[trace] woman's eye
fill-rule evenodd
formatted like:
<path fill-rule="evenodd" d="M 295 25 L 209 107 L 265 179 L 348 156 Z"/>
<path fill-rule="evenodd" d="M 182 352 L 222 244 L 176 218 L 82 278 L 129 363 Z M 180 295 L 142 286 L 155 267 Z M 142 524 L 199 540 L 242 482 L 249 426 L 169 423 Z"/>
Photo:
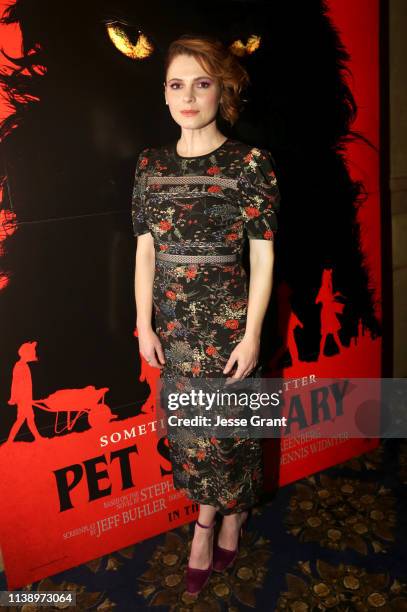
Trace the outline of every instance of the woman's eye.
<path fill-rule="evenodd" d="M 205 89 L 209 87 L 210 87 L 211 83 L 206 81 L 201 81 L 199 82 L 198 83 L 198 87 L 201 88 Z M 174 83 L 170 85 L 170 88 L 176 90 L 180 88 L 182 86 L 178 83 Z"/>

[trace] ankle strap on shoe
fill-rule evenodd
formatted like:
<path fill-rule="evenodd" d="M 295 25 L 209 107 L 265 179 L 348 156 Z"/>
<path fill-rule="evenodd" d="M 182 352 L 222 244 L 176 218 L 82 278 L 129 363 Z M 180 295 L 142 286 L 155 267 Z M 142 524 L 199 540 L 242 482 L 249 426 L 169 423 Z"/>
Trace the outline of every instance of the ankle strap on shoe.
<path fill-rule="evenodd" d="M 216 521 L 215 520 L 209 525 L 204 525 L 197 520 L 196 519 L 196 523 L 199 527 L 207 529 L 212 528 L 215 524 Z"/>

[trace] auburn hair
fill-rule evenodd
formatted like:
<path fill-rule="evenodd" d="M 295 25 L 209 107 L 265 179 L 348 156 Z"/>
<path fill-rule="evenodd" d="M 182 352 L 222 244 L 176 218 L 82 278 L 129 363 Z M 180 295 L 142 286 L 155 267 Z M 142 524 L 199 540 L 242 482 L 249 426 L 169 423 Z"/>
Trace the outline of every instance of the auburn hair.
<path fill-rule="evenodd" d="M 195 57 L 206 72 L 214 78 L 218 79 L 221 91 L 221 96 L 219 106 L 219 111 L 222 118 L 233 126 L 236 122 L 243 105 L 240 95 L 242 90 L 248 86 L 250 82 L 248 73 L 233 53 L 228 50 L 220 40 L 211 36 L 186 34 L 171 42 L 166 53 L 164 65 L 165 79 L 172 60 L 177 56 L 182 54 Z"/>

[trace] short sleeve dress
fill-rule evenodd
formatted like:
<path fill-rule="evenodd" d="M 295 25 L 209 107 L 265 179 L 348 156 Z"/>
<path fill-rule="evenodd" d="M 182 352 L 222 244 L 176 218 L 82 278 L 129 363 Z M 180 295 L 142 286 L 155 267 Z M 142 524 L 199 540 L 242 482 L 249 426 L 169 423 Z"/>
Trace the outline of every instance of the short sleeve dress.
<path fill-rule="evenodd" d="M 248 279 L 241 260 L 245 240 L 273 240 L 276 234 L 280 197 L 276 176 L 274 159 L 268 150 L 250 146 L 235 139 L 227 138 L 221 146 L 207 154 L 191 157 L 179 156 L 175 142 L 156 148 L 145 148 L 139 155 L 136 166 L 131 208 L 134 236 L 152 233 L 156 252 L 189 255 L 219 255 L 236 254 L 237 258 L 234 263 L 173 263 L 156 258 L 153 297 L 156 331 L 162 344 L 166 361 L 160 377 L 225 377 L 223 370 L 233 349 L 244 337 L 248 300 Z M 262 451 L 259 439 L 213 438 L 187 438 L 183 439 L 168 439 L 175 487 L 184 491 L 189 498 L 199 503 L 214 506 L 222 514 L 241 512 L 257 503 L 262 489 Z"/>

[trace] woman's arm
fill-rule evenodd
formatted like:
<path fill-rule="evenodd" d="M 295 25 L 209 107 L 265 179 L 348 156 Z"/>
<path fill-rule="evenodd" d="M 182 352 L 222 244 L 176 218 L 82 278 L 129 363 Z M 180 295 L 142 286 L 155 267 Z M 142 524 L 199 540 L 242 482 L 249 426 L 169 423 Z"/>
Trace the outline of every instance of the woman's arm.
<path fill-rule="evenodd" d="M 245 336 L 232 352 L 223 373 L 227 374 L 237 360 L 238 366 L 234 375 L 230 377 L 234 379 L 243 378 L 249 374 L 257 365 L 260 351 L 260 338 L 262 326 L 269 302 L 272 290 L 274 259 L 274 244 L 272 240 L 251 239 L 249 243 L 250 247 L 250 278 Z"/>
<path fill-rule="evenodd" d="M 261 333 L 262 326 L 271 295 L 273 282 L 274 252 L 274 245 L 273 241 L 259 240 L 253 239 L 249 241 L 250 249 L 250 272 L 249 297 L 247 314 L 246 329 L 244 337 L 252 341 L 259 341 Z"/>
<path fill-rule="evenodd" d="M 153 302 L 152 298 L 155 269 L 155 263 L 154 242 L 151 233 L 146 233 L 137 237 L 137 244 L 135 264 L 135 297 L 137 313 L 137 330 L 149 329 L 152 325 L 152 312 Z"/>
<path fill-rule="evenodd" d="M 138 236 L 135 263 L 135 296 L 137 315 L 137 319 L 136 324 L 138 333 L 140 354 L 147 360 L 151 366 L 162 368 L 165 361 L 163 350 L 159 339 L 152 327 L 153 295 L 153 287 L 155 271 L 155 253 L 153 235 L 149 232 Z M 156 353 L 157 354 L 161 364 L 157 360 Z"/>
<path fill-rule="evenodd" d="M 269 150 L 253 147 L 243 159 L 242 172 L 237 181 L 240 198 L 241 214 L 249 241 L 250 251 L 250 280 L 245 334 L 242 340 L 232 352 L 223 373 L 228 373 L 237 360 L 237 370 L 231 378 L 237 378 L 244 377 L 252 371 L 257 364 L 259 358 L 261 329 L 271 294 L 272 289 L 274 258 L 274 241 L 277 228 L 277 213 L 280 207 L 280 194 L 274 167 L 274 160 Z"/>

